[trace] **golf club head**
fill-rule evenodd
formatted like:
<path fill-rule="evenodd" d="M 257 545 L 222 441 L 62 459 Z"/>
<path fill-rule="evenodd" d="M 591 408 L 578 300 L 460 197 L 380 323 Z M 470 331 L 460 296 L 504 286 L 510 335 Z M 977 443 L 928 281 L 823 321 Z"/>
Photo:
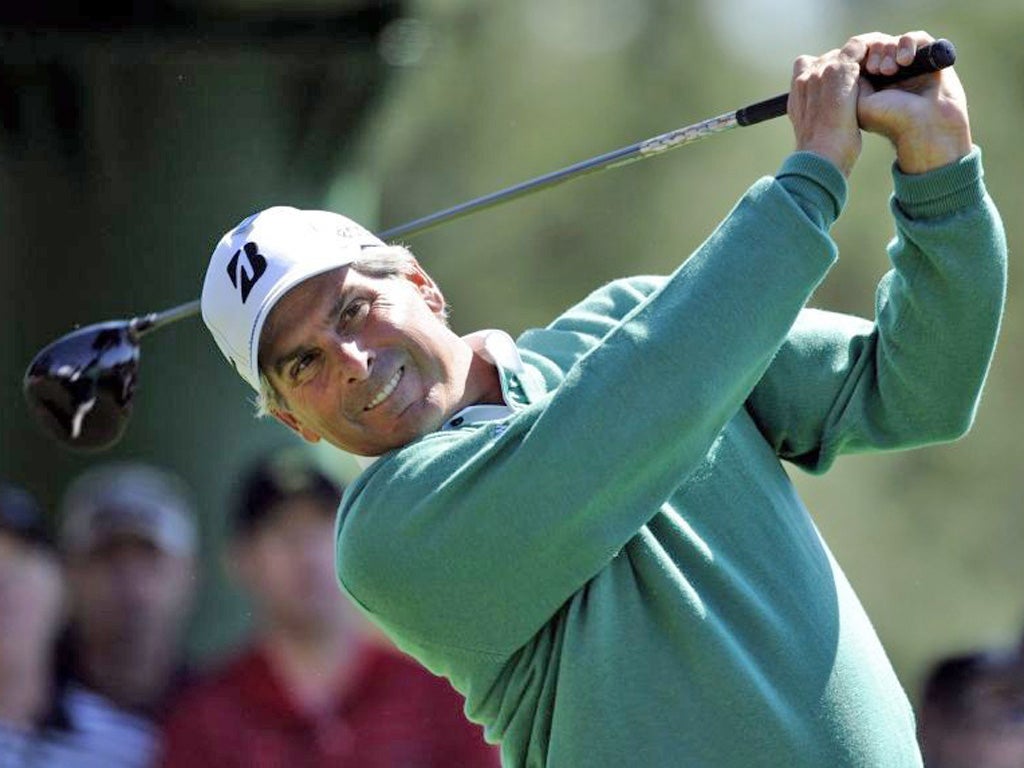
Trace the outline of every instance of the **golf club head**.
<path fill-rule="evenodd" d="M 60 442 L 77 449 L 102 450 L 119 441 L 130 417 L 139 361 L 139 341 L 129 321 L 111 321 L 81 328 L 56 340 L 37 354 L 24 374 L 23 391 L 32 411 L 45 430 Z"/>

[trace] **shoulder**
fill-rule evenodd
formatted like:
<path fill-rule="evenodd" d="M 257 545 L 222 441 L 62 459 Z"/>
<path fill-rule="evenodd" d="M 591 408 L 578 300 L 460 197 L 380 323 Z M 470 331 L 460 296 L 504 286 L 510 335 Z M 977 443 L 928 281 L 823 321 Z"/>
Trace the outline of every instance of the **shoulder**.
<path fill-rule="evenodd" d="M 355 598 L 359 590 L 351 590 L 368 574 L 385 575 L 393 572 L 402 564 L 393 562 L 404 536 L 412 532 L 407 527 L 430 529 L 430 524 L 440 508 L 449 508 L 460 501 L 450 493 L 450 479 L 471 463 L 484 449 L 484 430 L 465 428 L 456 430 L 434 432 L 380 458 L 365 470 L 347 488 L 340 506 L 335 533 L 337 567 L 342 586 Z"/>
<path fill-rule="evenodd" d="M 588 296 L 561 314 L 546 327 L 527 331 L 515 341 L 528 361 L 537 365 L 536 356 L 557 367 L 563 374 L 581 357 L 594 347 L 635 308 L 643 303 L 664 285 L 668 278 L 661 276 L 636 276 L 612 281 L 591 292 Z M 543 369 L 543 362 L 538 365 Z"/>
<path fill-rule="evenodd" d="M 0 765 L 7 766 L 60 766 L 64 768 L 106 768 L 109 764 L 106 749 L 99 751 L 82 735 L 77 732 L 46 726 L 32 732 L 10 727 L 0 721 Z"/>
<path fill-rule="evenodd" d="M 147 765 L 156 753 L 158 741 L 158 728 L 156 723 L 147 717 L 120 708 L 100 694 L 72 683 L 64 691 L 64 703 L 74 732 L 73 737 L 75 747 L 84 755 L 95 756 L 98 762 L 111 765 Z"/>
<path fill-rule="evenodd" d="M 632 309 L 658 290 L 668 279 L 663 276 L 642 275 L 617 279 L 602 286 L 593 291 L 589 295 L 556 318 L 547 328 L 554 329 L 585 319 L 605 318 L 617 321 L 621 319 Z"/>
<path fill-rule="evenodd" d="M 80 731 L 101 731 L 106 730 L 127 732 L 131 731 L 148 732 L 154 728 L 152 722 L 148 717 L 121 708 L 101 694 L 74 683 L 65 689 L 63 702 L 73 727 Z"/>

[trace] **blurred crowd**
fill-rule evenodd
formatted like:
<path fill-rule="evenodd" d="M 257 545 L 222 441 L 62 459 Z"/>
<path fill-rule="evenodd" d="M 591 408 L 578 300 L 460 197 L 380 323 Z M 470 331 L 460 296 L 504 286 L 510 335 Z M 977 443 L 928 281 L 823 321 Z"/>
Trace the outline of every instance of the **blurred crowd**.
<path fill-rule="evenodd" d="M 926 767 L 931 768 L 1021 768 L 1024 764 L 1024 635 L 1016 645 L 1008 648 L 966 653 L 939 660 L 932 668 L 923 686 L 919 717 L 919 731 Z"/>
<path fill-rule="evenodd" d="M 498 750 L 484 742 L 481 728 L 465 719 L 459 694 L 387 643 L 341 593 L 335 580 L 333 524 L 343 488 L 301 453 L 283 452 L 260 459 L 238 480 L 233 507 L 227 511 L 230 533 L 220 558 L 229 575 L 251 601 L 255 618 L 246 642 L 216 662 L 196 669 L 187 663 L 183 638 L 196 592 L 202 587 L 198 574 L 196 510 L 184 481 L 165 469 L 137 463 L 96 465 L 70 484 L 55 515 L 43 510 L 25 489 L 0 484 L 0 768 L 123 768 L 223 766 L 281 768 L 341 766 L 364 768 L 497 768 Z"/>
<path fill-rule="evenodd" d="M 0 484 L 0 768 L 201 768 L 205 766 L 288 768 L 339 766 L 365 768 L 497 768 L 498 750 L 484 742 L 481 729 L 463 718 L 461 697 L 448 685 L 389 645 L 342 595 L 335 580 L 333 523 L 343 489 L 303 452 L 285 451 L 260 458 L 238 479 L 222 561 L 230 577 L 251 601 L 256 617 L 245 644 L 211 666 L 195 669 L 186 664 L 183 637 L 199 582 L 195 509 L 184 481 L 165 469 L 137 463 L 95 465 L 66 489 L 59 514 L 47 514 L 24 489 Z M 1024 764 L 1024 637 L 1017 647 L 939 659 L 928 675 L 919 698 L 919 732 L 927 768 L 1021 768 Z"/>

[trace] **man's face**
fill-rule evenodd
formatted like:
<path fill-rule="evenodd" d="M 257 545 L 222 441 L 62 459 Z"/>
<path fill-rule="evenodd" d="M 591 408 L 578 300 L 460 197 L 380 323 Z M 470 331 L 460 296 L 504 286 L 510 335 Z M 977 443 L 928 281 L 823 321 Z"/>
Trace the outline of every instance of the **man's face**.
<path fill-rule="evenodd" d="M 324 439 L 343 450 L 362 455 L 379 455 L 440 427 L 447 416 L 473 400 L 465 387 L 473 352 L 443 321 L 444 300 L 434 283 L 418 267 L 414 274 L 390 278 L 373 278 L 346 267 L 309 279 L 287 293 L 271 312 L 261 337 L 260 367 L 287 404 L 273 414 L 309 441 Z"/>
<path fill-rule="evenodd" d="M 147 645 L 180 631 L 190 606 L 194 574 L 192 558 L 166 552 L 145 538 L 129 534 L 111 536 L 90 552 L 73 555 L 68 563 L 73 619 L 88 643 L 108 649 Z"/>
<path fill-rule="evenodd" d="M 279 502 L 255 530 L 243 535 L 234 548 L 235 571 L 245 588 L 273 626 L 304 632 L 335 627 L 347 621 L 353 621 L 352 612 L 338 586 L 335 573 L 333 528 L 336 508 L 314 497 L 296 496 Z"/>
<path fill-rule="evenodd" d="M 63 584 L 59 565 L 55 557 L 42 549 L 4 531 L 0 531 L 0 626 L 0 666 L 30 656 L 48 653 L 50 645 L 58 630 L 62 616 Z"/>

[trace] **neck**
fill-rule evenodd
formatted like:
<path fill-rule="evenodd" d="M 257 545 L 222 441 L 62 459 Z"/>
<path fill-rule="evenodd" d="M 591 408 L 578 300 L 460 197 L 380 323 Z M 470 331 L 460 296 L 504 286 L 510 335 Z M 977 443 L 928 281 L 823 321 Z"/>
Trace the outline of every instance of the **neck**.
<path fill-rule="evenodd" d="M 31 729 L 45 715 L 51 688 L 52 673 L 50 661 L 46 656 L 29 660 L 25 663 L 0 664 L 0 722 L 21 729 Z"/>
<path fill-rule="evenodd" d="M 158 708 L 168 689 L 177 661 L 177 657 L 174 643 L 169 637 L 167 642 L 135 643 L 111 648 L 83 647 L 77 669 L 78 674 L 84 683 L 120 707 L 151 713 Z"/>
<path fill-rule="evenodd" d="M 276 673 L 285 685 L 294 701 L 306 712 L 324 711 L 336 696 L 351 681 L 360 654 L 368 640 L 363 630 L 341 624 L 336 626 L 302 631 L 280 627 L 273 629 L 266 635 L 264 646 Z"/>
<path fill-rule="evenodd" d="M 484 340 L 488 332 L 484 330 L 462 337 L 472 351 L 472 355 L 466 377 L 466 394 L 458 410 L 472 405 L 491 404 L 503 404 L 504 400 L 499 373 L 495 364 L 489 360 L 484 350 Z"/>

